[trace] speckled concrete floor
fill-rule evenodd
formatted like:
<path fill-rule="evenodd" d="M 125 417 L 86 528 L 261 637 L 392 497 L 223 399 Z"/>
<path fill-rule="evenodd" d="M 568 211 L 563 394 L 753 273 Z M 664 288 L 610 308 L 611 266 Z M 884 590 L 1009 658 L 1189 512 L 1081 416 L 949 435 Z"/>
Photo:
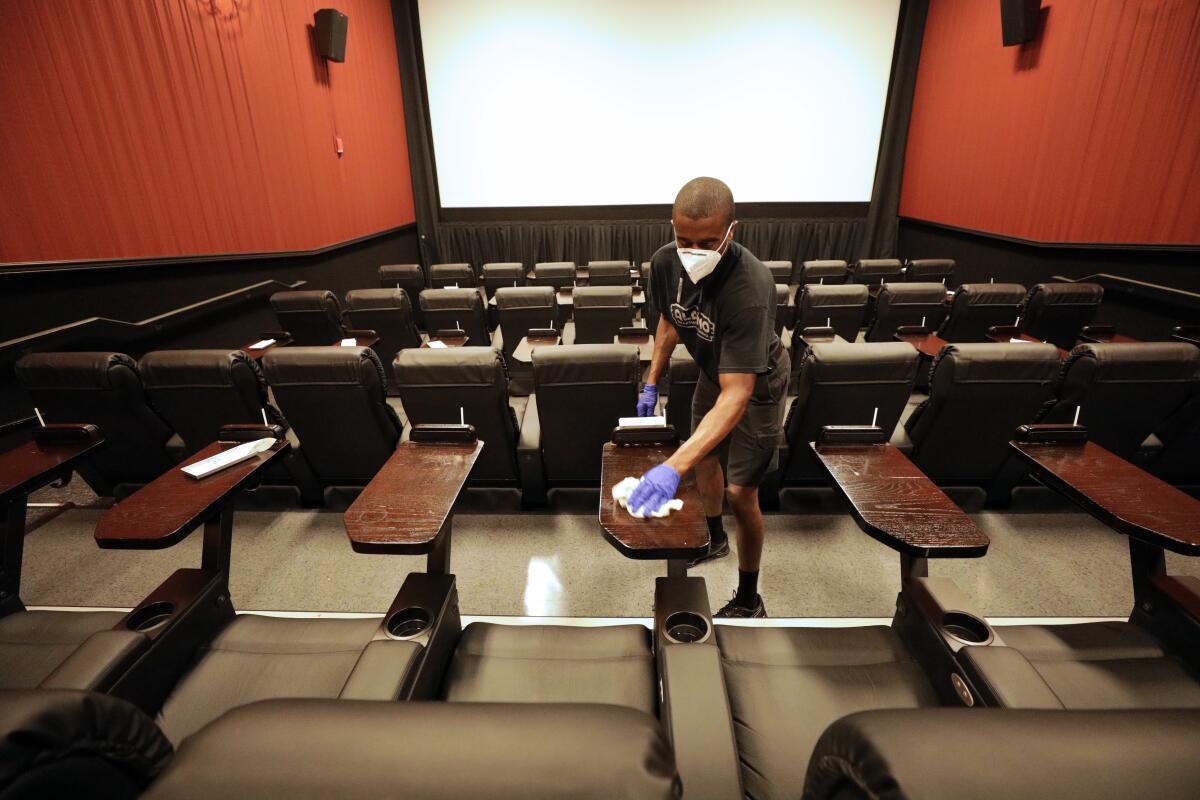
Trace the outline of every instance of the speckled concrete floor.
<path fill-rule="evenodd" d="M 639 617 L 650 615 L 654 577 L 665 573 L 664 563 L 625 560 L 602 538 L 595 518 L 595 494 L 558 503 L 557 511 L 526 514 L 495 513 L 487 502 L 468 500 L 454 519 L 453 562 L 464 614 Z M 951 577 L 991 616 L 1126 616 L 1132 604 L 1126 540 L 1081 513 L 1037 495 L 1008 512 L 978 511 L 964 505 L 993 542 L 986 558 L 933 562 L 930 574 Z M 423 558 L 352 553 L 338 511 L 242 510 L 236 514 L 231 588 L 236 606 L 241 610 L 385 611 L 407 572 L 424 568 Z M 772 617 L 888 617 L 898 588 L 898 556 L 860 532 L 828 490 L 805 497 L 785 499 L 785 512 L 768 516 L 761 589 Z M 199 564 L 200 537 L 195 534 L 178 546 L 162 551 L 100 551 L 91 536 L 102 510 L 79 508 L 48 517 L 27 538 L 21 596 L 28 605 L 129 607 L 136 603 L 175 568 Z M 731 556 L 691 572 L 706 578 L 714 610 L 727 600 L 736 582 L 736 559 Z M 1171 571 L 1200 576 L 1200 559 L 1169 558 Z"/>

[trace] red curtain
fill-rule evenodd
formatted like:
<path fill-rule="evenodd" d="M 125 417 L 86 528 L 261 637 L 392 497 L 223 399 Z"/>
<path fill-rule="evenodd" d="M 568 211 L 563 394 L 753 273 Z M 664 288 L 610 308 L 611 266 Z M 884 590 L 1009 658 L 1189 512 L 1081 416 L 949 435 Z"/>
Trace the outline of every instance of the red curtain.
<path fill-rule="evenodd" d="M 312 31 L 314 9 L 334 4 L 328 0 L 24 0 L 6 3 L 0 33 L 0 108 L 6 109 L 0 131 L 0 262 L 124 258 L 313 249 L 415 221 L 394 33 L 389 0 L 337 0 L 336 6 L 349 16 L 346 62 L 327 64 L 317 56 Z M 344 156 L 336 155 L 336 137 L 344 142 Z"/>
<path fill-rule="evenodd" d="M 930 0 L 908 140 L 900 215 L 1044 242 L 1165 243 L 1200 244 L 1200 3 L 1195 0 L 1043 0 L 1041 39 L 1019 47 L 1002 47 L 999 5 L 995 0 Z"/>

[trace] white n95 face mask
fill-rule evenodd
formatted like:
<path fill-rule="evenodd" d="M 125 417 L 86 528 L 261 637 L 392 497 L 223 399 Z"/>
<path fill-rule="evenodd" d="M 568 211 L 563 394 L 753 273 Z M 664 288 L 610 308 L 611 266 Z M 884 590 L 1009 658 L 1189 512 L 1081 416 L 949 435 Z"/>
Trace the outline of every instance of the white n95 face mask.
<path fill-rule="evenodd" d="M 730 237 L 733 223 L 731 222 L 724 237 L 716 250 L 707 250 L 695 248 L 677 248 L 678 255 L 682 265 L 691 281 L 695 283 L 709 275 L 717 266 L 722 256 L 720 249 Z"/>

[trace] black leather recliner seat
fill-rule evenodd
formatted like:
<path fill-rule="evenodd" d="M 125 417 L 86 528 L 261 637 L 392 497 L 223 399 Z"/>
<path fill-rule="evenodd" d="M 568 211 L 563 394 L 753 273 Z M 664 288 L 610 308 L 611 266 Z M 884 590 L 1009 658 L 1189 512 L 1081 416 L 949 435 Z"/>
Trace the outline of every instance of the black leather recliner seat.
<path fill-rule="evenodd" d="M 74 353 L 36 353 L 25 356 L 15 363 L 14 371 L 18 380 L 47 423 L 89 423 L 97 426 L 105 440 L 104 446 L 81 462 L 77 470 L 88 486 L 100 496 L 116 496 L 126 488 L 146 483 L 176 463 L 176 456 L 167 447 L 173 433 L 170 427 L 149 404 L 134 360 L 127 355 L 111 352 L 78 352 Z"/>
<path fill-rule="evenodd" d="M 478 285 L 477 276 L 469 263 L 453 263 L 431 264 L 429 270 L 429 286 L 434 289 L 453 287 L 463 288 L 474 287 Z"/>
<path fill-rule="evenodd" d="M 607 261 L 588 261 L 588 286 L 629 286 L 633 283 L 630 273 L 631 265 L 628 261 L 611 260 Z"/>
<path fill-rule="evenodd" d="M 391 456 L 401 437 L 403 427 L 396 413 L 386 401 L 386 381 L 382 365 L 373 350 L 362 347 L 289 347 L 270 350 L 262 359 L 263 370 L 278 402 L 289 421 L 317 478 L 325 485 L 362 485 L 368 482 Z"/>
<path fill-rule="evenodd" d="M 845 260 L 809 260 L 801 263 L 798 280 L 793 282 L 802 285 L 816 284 L 822 285 L 844 284 L 849 274 L 849 266 Z"/>
<path fill-rule="evenodd" d="M 1183 342 L 1147 342 L 1139 343 L 1083 344 L 1075 348 L 1063 363 L 1055 388 L 1057 398 L 1038 421 L 1048 423 L 1071 423 L 1079 407 L 1079 423 L 1087 428 L 1090 440 L 1126 459 L 1133 458 L 1146 439 L 1182 408 L 1200 382 L 1200 349 Z"/>
<path fill-rule="evenodd" d="M 955 292 L 947 315 L 937 333 L 939 337 L 949 342 L 980 343 L 988 341 L 987 334 L 991 327 L 1001 325 L 1015 325 L 1020 315 L 1020 305 L 1026 294 L 1026 288 L 1019 284 L 982 283 L 962 284 Z"/>
<path fill-rule="evenodd" d="M 900 281 L 903 276 L 903 263 L 898 259 L 860 259 L 854 262 L 851 273 L 851 282 L 872 286 L 878 286 L 887 282 Z"/>
<path fill-rule="evenodd" d="M 338 343 L 346 334 L 346 328 L 343 323 L 341 306 L 333 292 L 326 290 L 281 291 L 272 295 L 270 301 L 281 328 L 290 334 L 295 345 L 308 346 L 331 345 Z"/>
<path fill-rule="evenodd" d="M 798 332 L 811 327 L 832 327 L 837 335 L 849 342 L 854 342 L 864 322 L 869 295 L 867 287 L 858 284 L 838 285 L 822 285 L 808 284 L 802 288 L 796 300 L 795 323 L 794 331 Z"/>
<path fill-rule="evenodd" d="M 482 296 L 478 290 L 470 288 L 445 288 L 443 289 L 427 289 L 420 294 L 419 302 L 424 316 L 427 329 L 431 334 L 436 331 L 457 329 L 463 331 L 469 338 L 469 344 L 473 346 L 487 346 L 491 344 L 490 334 Z"/>
<path fill-rule="evenodd" d="M 792 262 L 785 260 L 772 260 L 762 262 L 769 270 L 775 283 L 786 285 L 791 282 L 792 270 Z"/>
<path fill-rule="evenodd" d="M 0 689 L 60 689 L 105 690 L 117 674 L 127 667 L 143 648 L 145 641 L 143 634 L 119 629 L 126 616 L 125 612 L 93 611 L 20 610 L 0 618 Z"/>
<path fill-rule="evenodd" d="M 381 265 L 378 270 L 380 287 L 402 289 L 406 294 L 414 313 L 415 322 L 419 327 L 423 327 L 423 320 L 421 316 L 418 301 L 420 292 L 427 288 L 425 274 L 420 264 L 394 264 L 392 265 Z"/>
<path fill-rule="evenodd" d="M 524 264 L 520 262 L 493 262 L 482 265 L 482 283 L 488 298 L 492 297 L 499 288 L 522 286 L 526 283 L 526 272 Z"/>
<path fill-rule="evenodd" d="M 576 265 L 572 262 L 541 262 L 535 264 L 530 284 L 536 286 L 549 286 L 556 290 L 566 287 L 573 287 L 576 275 Z"/>
<path fill-rule="evenodd" d="M 1045 283 L 1034 285 L 1021 303 L 1019 331 L 1036 339 L 1052 343 L 1065 350 L 1072 349 L 1082 328 L 1093 321 L 1103 297 L 1103 287 L 1094 283 Z"/>
<path fill-rule="evenodd" d="M 578 288 L 574 292 L 574 344 L 612 344 L 621 327 L 632 326 L 634 312 L 632 298 L 632 288 L 628 286 L 591 286 Z"/>
<path fill-rule="evenodd" d="M 901 326 L 918 326 L 923 325 L 931 330 L 937 329 L 946 313 L 945 288 L 941 283 L 890 283 L 881 287 L 877 296 L 875 318 L 865 337 L 867 342 L 878 342 L 893 341 L 896 330 Z"/>
<path fill-rule="evenodd" d="M 911 282 L 938 282 L 948 287 L 953 275 L 957 263 L 952 259 L 916 259 L 907 261 L 904 271 L 904 280 Z"/>
<path fill-rule="evenodd" d="M 910 458 L 920 470 L 935 481 L 984 485 L 995 477 L 1009 456 L 1009 441 L 1018 426 L 1034 422 L 1047 402 L 1053 399 L 1053 384 L 1060 366 L 1057 348 L 1049 344 L 957 344 L 944 347 L 931 366 L 930 395 L 903 424 L 913 446 Z"/>
<path fill-rule="evenodd" d="M 495 296 L 503 355 L 510 368 L 514 367 L 511 357 L 521 339 L 527 336 L 530 329 L 557 327 L 557 310 L 554 290 L 547 286 L 527 286 L 523 287 L 506 287 L 498 289 Z"/>
<path fill-rule="evenodd" d="M 421 347 L 421 337 L 414 318 L 411 301 L 406 292 L 400 289 L 360 289 L 347 292 L 345 316 L 353 329 L 374 330 L 380 339 L 372 347 L 387 366 L 401 349 Z M 388 370 L 389 387 L 395 389 L 395 376 Z"/>

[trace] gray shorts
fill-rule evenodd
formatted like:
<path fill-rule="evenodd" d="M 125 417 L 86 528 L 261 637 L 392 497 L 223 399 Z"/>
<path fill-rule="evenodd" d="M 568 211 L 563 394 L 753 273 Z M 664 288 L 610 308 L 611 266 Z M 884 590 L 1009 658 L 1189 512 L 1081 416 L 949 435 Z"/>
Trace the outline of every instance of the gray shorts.
<path fill-rule="evenodd" d="M 769 398 L 753 397 L 735 428 L 711 453 L 719 455 L 726 474 L 726 482 L 733 485 L 758 487 L 768 473 L 778 468 L 778 448 L 782 441 L 782 426 L 789 379 L 790 361 L 785 351 L 781 357 L 776 369 L 765 377 Z M 692 405 L 692 430 L 696 428 L 703 417 L 714 406 L 721 388 L 701 371 L 696 384 Z"/>

